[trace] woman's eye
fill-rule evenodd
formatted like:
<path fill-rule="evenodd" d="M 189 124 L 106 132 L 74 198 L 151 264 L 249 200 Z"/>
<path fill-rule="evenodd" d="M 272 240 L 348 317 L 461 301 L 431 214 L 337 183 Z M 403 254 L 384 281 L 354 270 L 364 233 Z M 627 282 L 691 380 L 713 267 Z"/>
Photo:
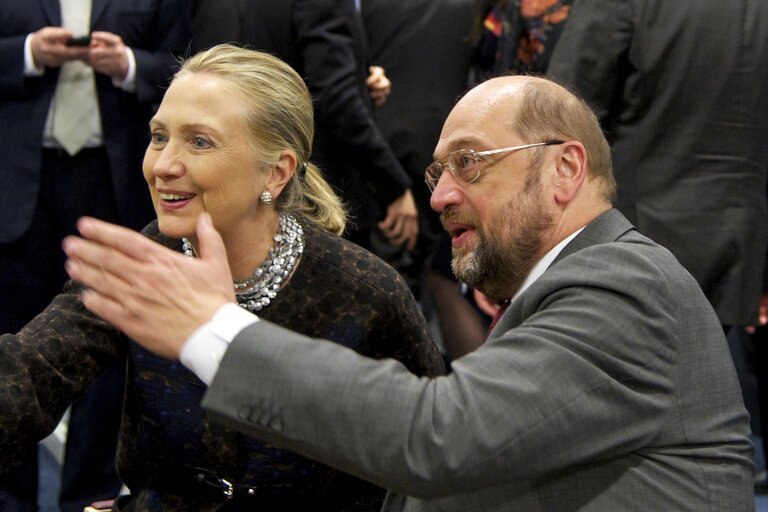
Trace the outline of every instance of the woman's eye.
<path fill-rule="evenodd" d="M 152 144 L 164 144 L 167 140 L 164 134 L 159 132 L 155 132 L 151 134 L 151 140 Z"/>
<path fill-rule="evenodd" d="M 209 141 L 202 137 L 197 136 L 192 139 L 193 146 L 198 149 L 206 149 L 211 147 L 211 143 Z"/>

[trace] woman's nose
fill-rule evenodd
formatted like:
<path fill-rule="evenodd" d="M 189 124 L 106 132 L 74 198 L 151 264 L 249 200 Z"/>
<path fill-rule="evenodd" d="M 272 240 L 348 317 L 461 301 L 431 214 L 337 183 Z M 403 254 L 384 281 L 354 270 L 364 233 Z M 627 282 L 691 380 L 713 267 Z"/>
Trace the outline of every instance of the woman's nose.
<path fill-rule="evenodd" d="M 154 159 L 150 162 L 152 174 L 159 178 L 164 179 L 180 176 L 185 171 L 179 156 L 178 152 L 173 145 L 169 143 L 160 150 L 155 150 L 151 149 L 148 151 L 153 153 Z M 149 152 L 147 157 L 151 158 Z"/>

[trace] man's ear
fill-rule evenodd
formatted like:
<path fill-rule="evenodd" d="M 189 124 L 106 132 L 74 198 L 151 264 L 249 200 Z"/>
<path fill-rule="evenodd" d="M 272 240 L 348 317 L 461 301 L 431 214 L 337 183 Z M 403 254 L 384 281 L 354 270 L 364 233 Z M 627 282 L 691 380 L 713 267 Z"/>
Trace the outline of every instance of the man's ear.
<path fill-rule="evenodd" d="M 271 175 L 267 181 L 266 185 L 272 193 L 275 198 L 279 197 L 284 188 L 293 176 L 296 171 L 298 164 L 298 160 L 295 154 L 291 151 L 287 150 L 283 150 L 280 154 L 277 162 L 272 168 Z"/>
<path fill-rule="evenodd" d="M 555 195 L 555 199 L 558 205 L 564 206 L 570 203 L 574 199 L 581 188 L 587 176 L 587 154 L 583 145 L 577 141 L 568 141 L 561 146 L 556 161 L 556 174 L 554 179 Z"/>

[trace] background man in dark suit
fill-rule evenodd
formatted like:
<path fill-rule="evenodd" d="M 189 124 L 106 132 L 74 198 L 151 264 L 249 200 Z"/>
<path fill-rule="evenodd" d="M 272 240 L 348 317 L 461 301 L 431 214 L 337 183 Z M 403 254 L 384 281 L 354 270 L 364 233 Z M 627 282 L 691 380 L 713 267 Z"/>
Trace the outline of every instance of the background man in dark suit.
<path fill-rule="evenodd" d="M 349 209 L 352 225 L 348 228 L 347 237 L 362 246 L 370 247 L 371 232 L 380 230 L 392 245 L 414 247 L 418 230 L 418 214 L 410 188 L 412 183 L 383 137 L 373 117 L 371 101 L 365 83 L 368 73 L 364 35 L 352 0 L 195 0 L 194 26 L 195 46 L 200 49 L 224 42 L 235 42 L 256 49 L 273 53 L 292 66 L 306 81 L 315 105 L 316 133 L 312 159 L 321 169 L 328 180 L 339 192 Z"/>
<path fill-rule="evenodd" d="M 409 278 L 409 283 L 414 291 L 419 291 L 420 279 L 424 270 L 424 260 L 431 254 L 436 238 L 443 232 L 437 217 L 429 207 L 429 191 L 422 185 L 424 168 L 431 162 L 434 145 L 446 116 L 461 94 L 466 90 L 469 65 L 470 49 L 467 39 L 470 26 L 473 0 L 363 0 L 361 4 L 362 19 L 369 45 L 372 62 L 383 67 L 393 84 L 393 92 L 384 104 L 376 109 L 376 120 L 386 140 L 413 182 L 417 184 L 413 189 L 420 220 L 419 241 L 415 251 L 408 252 L 391 250 L 388 260 Z"/>
<path fill-rule="evenodd" d="M 642 232 L 670 249 L 700 284 L 724 326 L 752 324 L 756 321 L 768 231 L 765 185 L 768 162 L 768 30 L 768 3 L 763 0 L 733 0 L 725 4 L 716 0 L 579 0 L 574 5 L 550 63 L 548 74 L 573 86 L 595 109 L 612 146 L 618 190 L 618 207 Z"/>
<path fill-rule="evenodd" d="M 250 315 L 235 304 L 224 246 L 206 215 L 197 221 L 202 259 L 186 258 L 123 228 L 87 219 L 78 224 L 86 239 L 66 239 L 70 275 L 90 287 L 83 304 L 150 349 L 196 369 L 210 385 L 203 402 L 212 418 L 272 443 L 289 448 L 369 480 L 392 491 L 383 510 L 436 511 L 604 512 L 653 510 L 746 512 L 754 509 L 748 418 L 720 323 L 698 285 L 669 252 L 641 234 L 610 204 L 615 192 L 609 147 L 597 120 L 586 104 L 553 82 L 531 77 L 517 76 L 492 79 L 467 92 L 445 122 L 428 175 L 434 206 L 451 236 L 456 276 L 507 306 L 483 346 L 454 362 L 452 374 L 430 379 L 418 378 L 396 361 L 372 361 L 327 341 L 307 338 Z M 223 333 L 240 319 L 248 326 L 232 336 Z M 209 357 L 215 346 L 224 349 L 221 364 Z M 187 340 L 194 331 L 200 354 Z"/>
<path fill-rule="evenodd" d="M 174 54 L 181 55 L 190 43 L 191 31 L 187 2 L 180 0 L 95 0 L 91 2 L 79 0 L 0 0 L 0 152 L 5 156 L 0 168 L 0 293 L 0 332 L 16 332 L 59 292 L 65 279 L 60 240 L 74 231 L 75 220 L 85 212 L 138 229 L 152 218 L 151 202 L 141 172 L 141 162 L 148 140 L 147 124 L 154 104 L 159 102 L 175 64 Z M 98 495 L 113 496 L 120 485 L 113 467 L 120 408 L 120 383 L 106 380 L 91 388 L 95 396 L 72 407 L 61 499 L 75 510 L 82 510 L 83 503 Z M 26 469 L 14 472 L 8 495 L 0 489 L 0 507 L 3 511 L 35 510 L 37 472 L 36 453 L 30 453 Z M 90 46 L 70 47 L 66 43 L 67 38 L 91 34 Z M 68 139 L 82 127 L 86 128 L 73 143 Z M 87 93 L 73 99 L 72 93 Z M 60 130 L 62 121 L 71 123 Z M 74 84 L 69 93 L 61 91 Z"/>

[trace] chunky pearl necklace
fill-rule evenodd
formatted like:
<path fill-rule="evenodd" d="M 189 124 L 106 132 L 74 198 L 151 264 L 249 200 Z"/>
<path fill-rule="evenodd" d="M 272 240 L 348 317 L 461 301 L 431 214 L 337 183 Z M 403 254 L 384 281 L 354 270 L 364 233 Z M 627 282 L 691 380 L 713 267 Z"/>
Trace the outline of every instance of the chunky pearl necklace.
<path fill-rule="evenodd" d="M 252 312 L 258 312 L 270 304 L 290 275 L 302 254 L 304 246 L 303 227 L 293 216 L 286 214 L 281 214 L 279 232 L 273 236 L 275 245 L 269 249 L 268 257 L 254 272 L 251 276 L 242 281 L 235 281 L 233 284 L 238 302 L 240 306 Z M 193 247 L 187 238 L 182 238 L 182 246 L 184 254 L 189 257 L 194 257 Z"/>

